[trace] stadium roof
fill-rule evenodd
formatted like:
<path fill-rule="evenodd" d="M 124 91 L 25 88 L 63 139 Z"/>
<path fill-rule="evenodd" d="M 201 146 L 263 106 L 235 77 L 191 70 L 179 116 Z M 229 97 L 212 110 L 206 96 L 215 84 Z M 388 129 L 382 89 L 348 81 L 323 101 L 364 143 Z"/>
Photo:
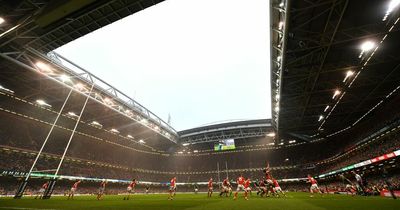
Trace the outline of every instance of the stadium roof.
<path fill-rule="evenodd" d="M 59 55 L 50 51 L 75 39 L 108 24 L 160 2 L 151 0 L 129 1 L 34 1 L 4 1 L 0 6 L 0 12 L 2 20 L 0 25 L 1 55 L 2 59 L 0 65 L 2 70 L 1 79 L 2 90 L 10 90 L 6 95 L 14 94 L 17 99 L 22 99 L 28 104 L 36 103 L 49 109 L 55 111 L 59 110 L 66 96 L 66 90 L 73 89 L 72 105 L 67 105 L 64 117 L 69 118 L 78 116 L 83 96 L 87 96 L 91 98 L 82 119 L 89 125 L 91 121 L 96 122 L 101 129 L 114 136 L 101 136 L 106 139 L 115 139 L 116 134 L 125 145 L 130 145 L 130 142 L 141 143 L 140 147 L 153 152 L 167 148 L 176 143 L 178 138 L 175 130 L 150 111 L 126 95 L 84 69 Z M 43 119 L 53 115 L 48 112 L 48 116 L 42 115 Z M 75 116 L 68 116 L 70 110 Z M 91 129 L 83 128 L 86 132 Z M 90 90 L 93 85 L 93 91 Z"/>
<path fill-rule="evenodd" d="M 0 13 L 5 21 L 0 27 L 4 29 L 1 33 L 0 37 L 2 40 L 1 47 L 11 43 L 17 44 L 23 46 L 28 46 L 45 53 L 49 52 L 63 45 L 100 28 L 163 1 L 161 0 L 132 0 L 128 1 L 118 0 L 94 0 L 78 1 L 56 0 L 57 1 L 43 0 L 34 1 L 26 0 L 13 0 L 11 1 L 2 1 L 0 8 Z"/>
<path fill-rule="evenodd" d="M 400 46 L 399 40 L 400 34 L 398 21 L 399 11 L 398 6 L 394 5 L 389 6 L 390 0 L 381 1 L 369 0 L 336 0 L 320 1 L 290 0 L 286 1 L 274 0 L 271 3 L 271 37 L 272 43 L 271 56 L 272 106 L 273 125 L 278 131 L 279 139 L 294 138 L 307 141 L 329 137 L 339 132 L 343 132 L 359 122 L 396 92 L 400 83 L 399 56 L 398 50 Z"/>
<path fill-rule="evenodd" d="M 212 142 L 218 142 L 219 140 L 230 139 L 255 138 L 253 137 L 264 137 L 269 134 L 273 132 L 271 120 L 267 119 L 260 119 L 258 120 L 251 120 L 230 122 L 210 125 L 199 127 L 178 132 L 180 139 L 180 143 L 185 144 L 194 144 Z"/>

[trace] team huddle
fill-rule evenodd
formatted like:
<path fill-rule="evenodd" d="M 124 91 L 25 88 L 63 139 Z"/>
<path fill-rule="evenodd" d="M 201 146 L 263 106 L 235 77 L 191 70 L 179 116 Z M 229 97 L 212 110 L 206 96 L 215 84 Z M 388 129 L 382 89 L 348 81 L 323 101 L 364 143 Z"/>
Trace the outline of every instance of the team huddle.
<path fill-rule="evenodd" d="M 269 164 L 268 164 L 264 171 L 264 176 L 259 180 L 251 181 L 250 178 L 246 178 L 241 174 L 237 177 L 236 182 L 236 191 L 234 192 L 233 199 L 236 200 L 240 192 L 244 192 L 244 199 L 248 200 L 253 190 L 257 192 L 257 196 L 266 197 L 271 197 L 269 196 L 278 197 L 286 197 L 285 192 L 281 188 L 278 182 L 271 174 Z M 222 196 L 228 197 L 232 196 L 233 192 L 233 187 L 227 176 L 222 182 L 220 186 L 220 190 L 219 197 L 224 197 Z M 310 188 L 311 196 L 312 197 L 314 193 L 318 193 L 322 195 L 322 193 L 317 184 L 317 182 L 312 176 L 308 175 L 307 182 L 311 184 Z M 136 178 L 131 181 L 128 185 L 123 200 L 129 200 L 131 195 L 135 193 L 135 188 L 137 184 Z M 173 200 L 176 194 L 177 186 L 176 188 L 177 183 L 176 182 L 177 178 L 173 177 L 169 183 L 169 194 L 168 199 Z M 104 195 L 107 183 L 107 180 L 103 180 L 100 185 L 97 191 L 97 195 L 96 199 L 101 200 Z M 68 199 L 73 199 L 74 195 L 77 190 L 78 186 L 82 181 L 78 180 L 73 185 L 69 191 L 68 195 Z M 213 191 L 214 190 L 213 185 L 214 183 L 211 177 L 208 182 L 208 190 L 207 197 L 212 197 Z M 49 182 L 46 182 L 41 188 L 35 198 L 35 199 L 39 197 L 41 198 L 45 191 L 49 187 Z M 197 183 L 195 186 L 195 193 L 197 193 L 198 189 Z M 146 195 L 149 191 L 149 187 L 147 184 L 146 189 Z"/>

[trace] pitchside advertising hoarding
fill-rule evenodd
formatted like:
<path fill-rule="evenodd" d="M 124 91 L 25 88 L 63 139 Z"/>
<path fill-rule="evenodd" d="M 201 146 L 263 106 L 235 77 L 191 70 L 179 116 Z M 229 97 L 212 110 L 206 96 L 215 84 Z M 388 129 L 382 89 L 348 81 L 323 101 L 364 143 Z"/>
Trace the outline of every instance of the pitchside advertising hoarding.
<path fill-rule="evenodd" d="M 396 151 L 370 159 L 356 164 L 350 165 L 341 169 L 336 170 L 325 174 L 320 175 L 317 177 L 322 178 L 331 175 L 341 172 L 342 172 L 365 166 L 369 165 L 373 163 L 379 162 L 381 161 L 390 159 L 397 156 L 400 156 L 400 150 L 396 150 Z"/>

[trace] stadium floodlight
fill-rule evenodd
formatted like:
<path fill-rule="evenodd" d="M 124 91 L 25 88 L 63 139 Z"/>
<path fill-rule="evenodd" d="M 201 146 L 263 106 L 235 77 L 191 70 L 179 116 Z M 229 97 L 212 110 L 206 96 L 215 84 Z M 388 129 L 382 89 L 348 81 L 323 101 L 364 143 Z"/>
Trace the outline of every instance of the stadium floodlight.
<path fill-rule="evenodd" d="M 132 116 L 133 114 L 131 110 L 125 110 L 125 114 L 129 115 L 127 116 Z"/>
<path fill-rule="evenodd" d="M 87 90 L 85 86 L 81 83 L 77 83 L 77 84 L 73 86 L 78 90 L 82 92 L 87 92 Z"/>
<path fill-rule="evenodd" d="M 361 46 L 361 50 L 365 52 L 368 51 L 370 51 L 375 45 L 375 43 L 371 41 L 365 41 Z"/>
<path fill-rule="evenodd" d="M 42 71 L 47 73 L 51 73 L 53 72 L 49 65 L 48 65 L 44 63 L 39 61 L 38 63 L 37 61 L 35 65 Z"/>
<path fill-rule="evenodd" d="M 319 122 L 324 119 L 324 116 L 320 115 L 318 121 Z"/>
<path fill-rule="evenodd" d="M 375 47 L 375 43 L 371 41 L 365 41 L 365 42 L 361 44 L 360 48 L 361 50 L 361 54 L 360 52 L 359 58 L 361 58 L 364 54 L 364 53 L 369 51 L 373 49 Z"/>
<path fill-rule="evenodd" d="M 5 19 L 1 17 L 0 18 L 0 24 L 4 23 L 5 21 Z"/>
<path fill-rule="evenodd" d="M 289 161 L 289 158 L 286 158 L 285 160 L 286 162 Z"/>
<path fill-rule="evenodd" d="M 290 144 L 295 143 L 296 143 L 296 140 L 290 140 L 289 142 Z"/>
<path fill-rule="evenodd" d="M 346 72 L 346 75 L 343 81 L 344 82 L 346 82 L 347 79 L 354 75 L 354 72 L 350 70 Z"/>
<path fill-rule="evenodd" d="M 279 21 L 278 29 L 281 30 L 283 29 L 284 23 L 282 20 L 280 23 Z"/>
<path fill-rule="evenodd" d="M 14 94 L 14 91 L 11 90 L 0 85 L 0 90 L 1 92 L 5 92 L 10 94 Z"/>
<path fill-rule="evenodd" d="M 37 101 L 36 99 L 36 103 L 41 106 L 48 107 L 53 107 L 51 105 L 47 103 L 43 100 L 42 99 L 38 99 Z"/>
<path fill-rule="evenodd" d="M 142 119 L 139 121 L 143 124 L 147 124 L 146 125 L 148 124 L 148 120 L 143 118 L 144 119 Z"/>
<path fill-rule="evenodd" d="M 339 90 L 335 90 L 334 94 L 332 98 L 333 99 L 335 99 L 339 94 L 340 96 L 341 91 Z"/>
<path fill-rule="evenodd" d="M 331 106 L 327 105 L 324 110 L 325 113 L 330 107 Z"/>
<path fill-rule="evenodd" d="M 120 133 L 117 129 L 112 128 L 111 130 L 110 128 L 110 132 L 117 133 L 117 134 Z"/>
<path fill-rule="evenodd" d="M 145 144 L 145 141 L 142 139 L 141 138 L 138 142 L 141 144 Z"/>
<path fill-rule="evenodd" d="M 78 117 L 78 115 L 77 115 L 73 112 L 68 112 L 67 114 L 72 117 Z"/>
<path fill-rule="evenodd" d="M 186 146 L 190 145 L 190 143 L 183 143 L 182 146 Z"/>
<path fill-rule="evenodd" d="M 114 105 L 113 101 L 109 98 L 105 98 L 103 101 L 106 105 L 113 106 Z"/>
<path fill-rule="evenodd" d="M 275 137 L 276 136 L 275 132 L 271 132 L 266 135 L 269 137 Z"/>
<path fill-rule="evenodd" d="M 388 17 L 396 7 L 400 4 L 400 0 L 391 0 L 388 6 L 388 8 L 386 12 L 384 17 L 383 17 L 382 21 L 386 21 Z"/>
<path fill-rule="evenodd" d="M 93 121 L 88 125 L 93 125 L 91 126 L 102 128 L 102 126 L 99 122 L 95 121 Z"/>
<path fill-rule="evenodd" d="M 59 77 L 61 81 L 65 83 L 66 82 L 72 82 L 69 76 L 68 76 L 64 74 L 63 74 Z"/>
<path fill-rule="evenodd" d="M 133 139 L 135 138 L 131 135 L 127 135 L 127 138 Z"/>

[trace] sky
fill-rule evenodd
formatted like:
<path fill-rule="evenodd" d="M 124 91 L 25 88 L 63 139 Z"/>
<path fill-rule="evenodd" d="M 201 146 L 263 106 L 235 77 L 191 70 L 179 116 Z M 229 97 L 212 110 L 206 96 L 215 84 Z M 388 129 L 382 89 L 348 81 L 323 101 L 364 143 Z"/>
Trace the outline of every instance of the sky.
<path fill-rule="evenodd" d="M 269 1 L 261 0 L 167 0 L 113 23 L 65 45 L 55 51 L 81 66 L 134 99 L 165 121 L 171 116 L 171 125 L 178 131 L 209 124 L 232 120 L 239 120 L 271 118 L 269 54 Z"/>

